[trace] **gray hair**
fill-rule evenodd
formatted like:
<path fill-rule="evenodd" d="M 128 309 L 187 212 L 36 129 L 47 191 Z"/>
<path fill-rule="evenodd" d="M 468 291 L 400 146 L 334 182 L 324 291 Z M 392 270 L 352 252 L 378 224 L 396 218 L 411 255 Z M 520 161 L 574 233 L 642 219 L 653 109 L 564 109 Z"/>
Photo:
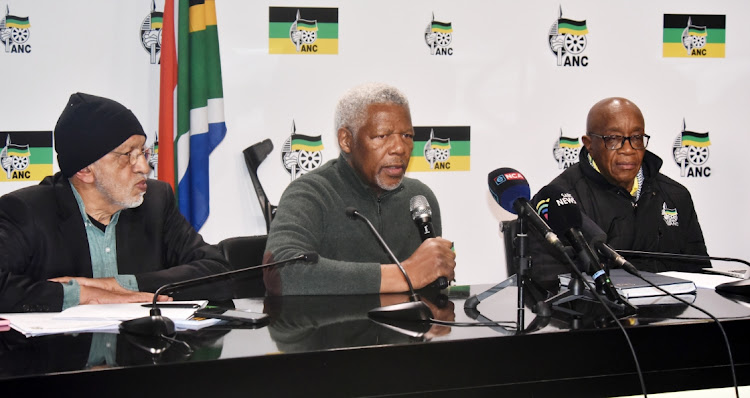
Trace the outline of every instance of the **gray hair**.
<path fill-rule="evenodd" d="M 402 106 L 408 110 L 410 105 L 403 93 L 396 88 L 382 83 L 367 83 L 355 87 L 347 91 L 340 99 L 337 105 L 335 113 L 335 130 L 337 131 L 342 128 L 347 128 L 355 136 L 358 130 L 364 125 L 367 114 L 367 109 L 370 105 L 377 104 L 394 104 Z"/>

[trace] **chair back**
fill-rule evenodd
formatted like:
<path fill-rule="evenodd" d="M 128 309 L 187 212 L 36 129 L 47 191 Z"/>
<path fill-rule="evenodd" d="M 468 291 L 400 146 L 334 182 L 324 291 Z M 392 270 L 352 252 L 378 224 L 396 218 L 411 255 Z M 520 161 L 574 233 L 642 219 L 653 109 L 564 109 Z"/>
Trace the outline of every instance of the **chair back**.
<path fill-rule="evenodd" d="M 267 237 L 267 235 L 259 235 L 255 236 L 244 236 L 227 238 L 218 243 L 218 247 L 232 269 L 239 269 L 262 264 Z M 249 271 L 235 278 L 234 282 L 235 298 L 248 297 L 261 297 L 265 295 L 265 287 L 263 283 L 263 273 L 261 269 Z"/>
<path fill-rule="evenodd" d="M 517 265 L 514 260 L 515 246 L 515 242 L 514 242 L 518 228 L 518 219 L 517 219 L 502 221 L 501 224 L 501 230 L 503 234 L 507 275 L 510 276 L 518 273 L 518 269 Z"/>

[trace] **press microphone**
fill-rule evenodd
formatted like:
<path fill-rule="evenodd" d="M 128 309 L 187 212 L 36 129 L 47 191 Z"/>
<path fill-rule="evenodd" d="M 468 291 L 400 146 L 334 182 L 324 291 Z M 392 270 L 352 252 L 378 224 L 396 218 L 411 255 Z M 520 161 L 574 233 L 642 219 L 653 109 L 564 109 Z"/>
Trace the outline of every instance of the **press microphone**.
<path fill-rule="evenodd" d="M 370 310 L 367 314 L 372 318 L 378 320 L 411 321 L 430 321 L 433 317 L 432 311 L 424 302 L 420 301 L 413 287 L 411 280 L 403 267 L 377 230 L 372 224 L 369 219 L 352 207 L 347 207 L 345 210 L 346 215 L 353 219 L 359 218 L 364 221 L 402 273 L 408 285 L 410 296 L 410 302 L 380 307 Z"/>
<path fill-rule="evenodd" d="M 511 168 L 500 168 L 493 171 L 488 174 L 488 183 L 490 192 L 497 203 L 504 209 L 509 212 L 520 216 L 529 221 L 533 227 L 543 236 L 545 240 L 554 246 L 560 251 L 564 251 L 564 246 L 555 233 L 549 226 L 537 213 L 529 202 L 530 196 L 530 190 L 528 182 L 524 176 L 516 170 Z"/>
<path fill-rule="evenodd" d="M 604 242 L 600 241 L 595 241 L 594 246 L 599 253 L 606 258 L 614 263 L 621 268 L 625 269 L 629 273 L 636 276 L 640 274 L 634 265 L 628 261 L 614 249 Z"/>
<path fill-rule="evenodd" d="M 655 252 L 628 250 L 618 250 L 618 253 L 631 255 L 640 257 L 661 258 L 676 260 L 702 260 L 706 261 L 710 260 L 714 260 L 732 262 L 738 262 L 750 266 L 750 262 L 739 258 L 721 257 L 675 253 Z"/>
<path fill-rule="evenodd" d="M 317 263 L 318 259 L 318 254 L 314 252 L 306 252 L 295 257 L 271 263 L 248 267 L 182 281 L 166 284 L 158 288 L 154 294 L 150 312 L 150 316 L 130 320 L 122 322 L 119 327 L 120 331 L 136 335 L 157 337 L 174 336 L 175 332 L 175 327 L 174 323 L 170 318 L 162 316 L 160 310 L 157 305 L 157 299 L 159 295 L 177 291 L 177 289 L 191 287 L 205 283 L 212 282 L 228 278 L 245 272 L 288 263 L 296 261 L 304 261 L 310 263 Z"/>
<path fill-rule="evenodd" d="M 422 195 L 415 195 L 410 200 L 410 208 L 411 216 L 416 225 L 420 235 L 420 237 L 423 242 L 427 239 L 436 237 L 432 223 L 432 210 L 426 198 Z M 439 277 L 436 281 L 432 282 L 429 287 L 437 288 L 442 290 L 448 287 L 449 283 L 446 277 Z"/>
<path fill-rule="evenodd" d="M 559 234 L 563 234 L 581 258 L 595 282 L 598 291 L 603 292 L 613 303 L 621 300 L 607 272 L 594 251 L 586 241 L 581 231 L 582 221 L 582 215 L 575 200 L 571 194 L 563 191 L 559 186 L 549 185 L 541 189 L 536 196 L 541 199 L 537 206 L 541 210 L 546 204 L 547 212 L 547 219 L 552 230 Z"/>

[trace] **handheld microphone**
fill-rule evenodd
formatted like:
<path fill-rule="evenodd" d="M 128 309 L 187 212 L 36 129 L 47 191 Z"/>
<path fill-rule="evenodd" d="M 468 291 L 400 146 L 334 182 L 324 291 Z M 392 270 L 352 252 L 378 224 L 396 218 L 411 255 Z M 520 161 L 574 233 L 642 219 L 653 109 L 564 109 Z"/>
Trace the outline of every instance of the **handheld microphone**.
<path fill-rule="evenodd" d="M 596 284 L 597 290 L 604 293 L 611 301 L 616 302 L 621 300 L 613 284 L 610 279 L 607 271 L 599 260 L 597 255 L 584 238 L 581 231 L 582 215 L 573 196 L 554 185 L 548 185 L 541 189 L 537 196 L 543 198 L 537 206 L 540 210 L 546 205 L 547 213 L 546 213 L 549 224 L 555 232 L 563 234 L 576 251 L 583 261 Z"/>
<path fill-rule="evenodd" d="M 432 210 L 426 198 L 422 195 L 415 195 L 410 200 L 410 210 L 412 218 L 418 229 L 420 237 L 423 242 L 427 239 L 436 237 L 432 223 Z M 433 287 L 443 290 L 448 287 L 449 283 L 446 277 L 440 277 L 428 286 Z"/>
<path fill-rule="evenodd" d="M 410 302 L 397 304 L 373 309 L 368 312 L 369 316 L 377 320 L 414 321 L 428 321 L 432 319 L 433 315 L 430 309 L 424 302 L 420 301 L 413 287 L 411 280 L 403 267 L 377 230 L 372 224 L 369 219 L 360 213 L 354 207 L 347 207 L 345 210 L 347 216 L 353 219 L 359 218 L 364 221 L 397 266 L 403 275 L 408 285 L 410 296 Z"/>
<path fill-rule="evenodd" d="M 529 221 L 533 227 L 543 236 L 545 240 L 556 247 L 559 251 L 564 251 L 564 246 L 555 233 L 549 226 L 537 213 L 528 201 L 530 198 L 530 190 L 528 182 L 524 176 L 516 170 L 511 168 L 499 168 L 489 173 L 488 178 L 489 189 L 495 200 L 502 208 L 509 212 L 520 216 Z"/>
<path fill-rule="evenodd" d="M 288 263 L 296 261 L 304 261 L 310 263 L 316 263 L 318 260 L 318 254 L 314 252 L 307 252 L 292 258 L 271 263 L 248 267 L 182 281 L 166 284 L 158 288 L 154 294 L 150 312 L 150 316 L 125 321 L 120 324 L 119 328 L 122 332 L 138 335 L 159 337 L 175 335 L 175 327 L 174 323 L 170 318 L 162 316 L 160 310 L 157 305 L 157 297 L 163 293 L 174 292 L 178 289 L 195 286 L 207 282 L 212 282 L 228 278 L 245 272 Z"/>

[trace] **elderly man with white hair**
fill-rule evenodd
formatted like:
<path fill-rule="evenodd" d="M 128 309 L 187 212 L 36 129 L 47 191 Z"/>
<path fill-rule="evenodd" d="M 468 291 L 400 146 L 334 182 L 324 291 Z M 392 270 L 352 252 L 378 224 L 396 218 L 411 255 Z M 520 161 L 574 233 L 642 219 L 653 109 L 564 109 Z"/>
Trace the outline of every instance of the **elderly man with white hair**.
<path fill-rule="evenodd" d="M 412 153 L 414 135 L 408 101 L 398 89 L 384 84 L 365 84 L 349 90 L 340 100 L 336 109 L 335 124 L 341 154 L 318 169 L 293 181 L 284 192 L 270 229 L 266 251 L 265 263 L 287 259 L 305 252 L 317 252 L 320 256 L 317 264 L 294 263 L 265 270 L 264 281 L 269 294 L 276 295 L 352 294 L 403 292 L 408 290 L 406 280 L 364 222 L 351 220 L 345 213 L 345 208 L 352 207 L 371 220 L 408 273 L 416 289 L 424 287 L 441 277 L 454 279 L 455 257 L 451 242 L 441 237 L 441 220 L 438 202 L 432 191 L 420 181 L 404 176 Z M 409 200 L 416 195 L 424 195 L 433 210 L 432 220 L 437 237 L 423 241 L 411 218 Z"/>

